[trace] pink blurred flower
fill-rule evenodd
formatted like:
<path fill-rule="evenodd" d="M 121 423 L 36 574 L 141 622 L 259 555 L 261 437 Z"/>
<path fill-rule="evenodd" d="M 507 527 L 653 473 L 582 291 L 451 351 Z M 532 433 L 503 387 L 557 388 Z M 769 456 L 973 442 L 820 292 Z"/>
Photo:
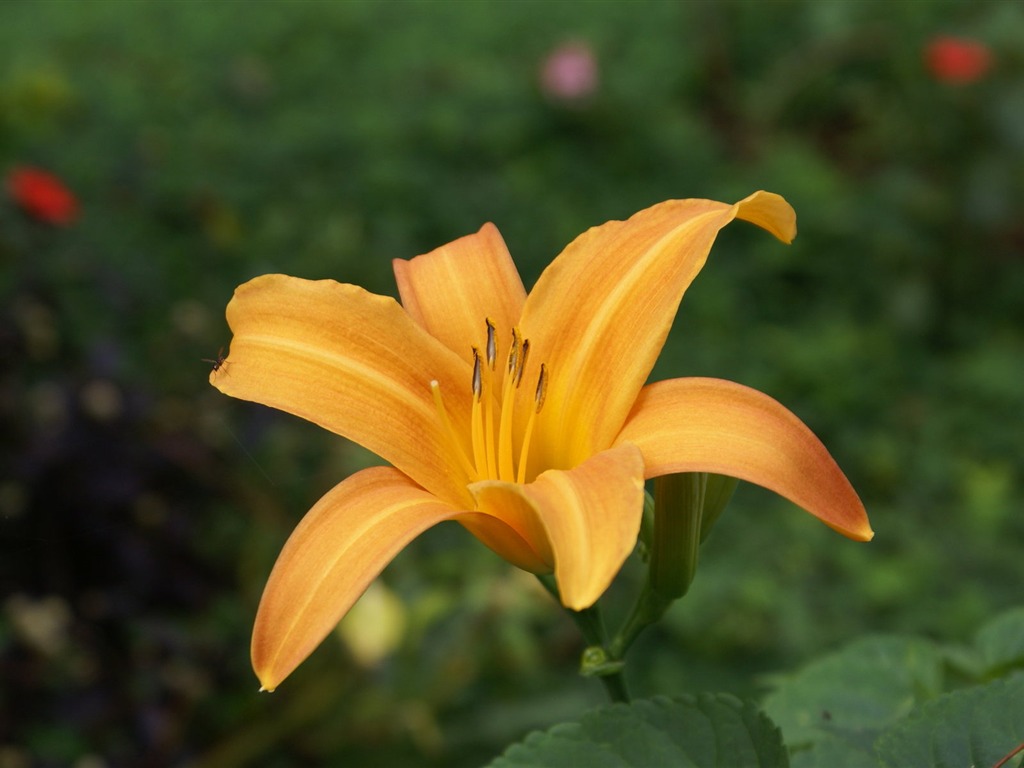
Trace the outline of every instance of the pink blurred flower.
<path fill-rule="evenodd" d="M 45 171 L 30 167 L 18 167 L 9 172 L 6 181 L 8 193 L 13 201 L 32 217 L 47 223 L 62 226 L 70 225 L 78 216 L 78 202 L 72 193 L 59 178 Z"/>
<path fill-rule="evenodd" d="M 579 101 L 593 94 L 598 87 L 598 66 L 595 54 L 588 44 L 577 41 L 571 41 L 562 44 L 553 50 L 544 60 L 541 72 L 541 87 L 545 94 L 557 100 L 566 101 Z"/>
<path fill-rule="evenodd" d="M 927 46 L 924 53 L 925 62 L 929 71 L 935 79 L 941 82 L 958 85 L 972 83 L 982 78 L 992 66 L 992 54 L 985 44 L 975 40 L 948 36 L 936 36 Z"/>

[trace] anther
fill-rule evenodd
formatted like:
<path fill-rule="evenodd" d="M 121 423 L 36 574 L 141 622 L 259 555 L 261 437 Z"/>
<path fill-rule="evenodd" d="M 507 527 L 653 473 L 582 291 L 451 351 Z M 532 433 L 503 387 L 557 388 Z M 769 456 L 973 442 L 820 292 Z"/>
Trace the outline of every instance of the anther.
<path fill-rule="evenodd" d="M 535 396 L 536 412 L 539 413 L 544 405 L 544 401 L 546 396 L 547 382 L 546 368 L 545 364 L 541 364 Z"/>
<path fill-rule="evenodd" d="M 472 390 L 475 398 L 478 402 L 482 396 L 482 370 L 481 357 L 478 349 L 473 346 L 474 366 L 472 380 Z"/>
<path fill-rule="evenodd" d="M 509 377 L 514 377 L 516 373 L 520 355 L 519 351 L 520 345 L 518 330 L 513 326 L 512 333 L 512 340 L 509 351 L 507 368 Z"/>
<path fill-rule="evenodd" d="M 527 361 L 530 348 L 530 344 L 528 338 L 522 342 L 522 350 L 519 357 L 518 366 L 515 376 L 515 385 L 518 389 L 519 384 L 520 384 Z"/>
<path fill-rule="evenodd" d="M 493 371 L 495 367 L 496 359 L 496 348 L 495 325 L 488 317 L 485 321 L 487 327 L 486 356 L 489 368 Z"/>

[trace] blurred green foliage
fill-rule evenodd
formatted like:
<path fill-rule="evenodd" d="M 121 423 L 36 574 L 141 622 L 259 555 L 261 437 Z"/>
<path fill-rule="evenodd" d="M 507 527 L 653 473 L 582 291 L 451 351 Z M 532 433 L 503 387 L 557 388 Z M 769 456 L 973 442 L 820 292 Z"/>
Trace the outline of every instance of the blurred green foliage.
<path fill-rule="evenodd" d="M 847 542 L 767 492 L 743 486 L 706 546 L 692 591 L 632 653 L 630 677 L 639 695 L 717 690 L 756 694 L 759 678 L 871 629 L 961 637 L 1019 598 L 1024 388 L 1024 8 L 1011 2 L 458 2 L 9 2 L 0 7 L 0 173 L 26 163 L 56 172 L 79 197 L 83 215 L 68 229 L 33 222 L 6 199 L 0 205 L 0 667 L 0 765 L 480 765 L 509 741 L 602 701 L 598 683 L 577 678 L 578 637 L 540 589 L 453 526 L 430 531 L 383 576 L 403 632 L 381 660 L 360 663 L 347 643 L 330 641 L 273 696 L 256 696 L 246 654 L 251 617 L 277 551 L 303 512 L 330 486 L 374 458 L 294 418 L 223 398 L 206 384 L 207 362 L 229 338 L 221 313 L 235 285 L 265 271 L 334 278 L 393 294 L 389 259 L 420 254 L 494 220 L 529 285 L 558 250 L 584 229 L 674 196 L 736 200 L 761 187 L 784 194 L 798 211 L 800 235 L 790 248 L 739 225 L 726 230 L 684 304 L 655 378 L 707 374 L 741 381 L 778 397 L 817 431 L 859 489 L 878 535 L 870 546 Z M 923 64 L 922 50 L 936 34 L 967 35 L 988 45 L 995 65 L 979 82 L 957 86 L 935 80 Z M 537 78 L 545 56 L 568 40 L 588 44 L 599 66 L 598 89 L 585 100 L 562 100 L 542 91 Z M 610 597 L 627 601 L 638 574 L 628 567 Z"/>

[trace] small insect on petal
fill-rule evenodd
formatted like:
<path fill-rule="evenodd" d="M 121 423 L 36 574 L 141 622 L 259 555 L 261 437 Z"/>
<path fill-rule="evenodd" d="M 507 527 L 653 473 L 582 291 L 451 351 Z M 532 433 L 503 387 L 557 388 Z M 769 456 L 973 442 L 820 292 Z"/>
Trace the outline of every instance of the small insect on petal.
<path fill-rule="evenodd" d="M 223 351 L 223 347 L 221 347 L 218 352 L 216 359 L 203 358 L 201 362 L 206 362 L 212 364 L 212 368 L 213 372 L 218 372 L 227 363 Z"/>

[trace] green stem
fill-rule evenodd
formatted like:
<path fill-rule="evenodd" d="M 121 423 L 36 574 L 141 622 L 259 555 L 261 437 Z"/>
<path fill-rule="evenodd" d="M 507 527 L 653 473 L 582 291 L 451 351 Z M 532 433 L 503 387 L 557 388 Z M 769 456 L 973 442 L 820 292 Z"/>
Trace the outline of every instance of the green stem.
<path fill-rule="evenodd" d="M 589 647 L 594 646 L 603 647 L 607 641 L 607 636 L 602 615 L 597 604 L 582 611 L 576 611 L 569 609 L 565 609 L 579 629 Z M 542 574 L 536 576 L 549 593 L 561 604 L 561 600 L 556 581 L 552 574 Z"/>
<path fill-rule="evenodd" d="M 623 663 L 621 657 L 612 657 L 608 650 L 608 638 L 599 604 L 596 604 L 582 611 L 566 610 L 578 627 L 588 646 L 584 652 L 581 664 L 581 673 L 586 676 L 599 678 L 612 702 L 629 702 L 630 698 L 623 673 Z M 538 579 L 549 593 L 560 603 L 560 597 L 555 579 L 552 574 L 538 575 Z"/>
<path fill-rule="evenodd" d="M 673 598 L 663 596 L 652 588 L 650 577 L 645 582 L 642 591 L 629 616 L 624 624 L 613 640 L 609 648 L 609 656 L 615 660 L 622 660 L 630 647 L 645 628 L 658 621 L 673 602 Z"/>
<path fill-rule="evenodd" d="M 592 645 L 584 650 L 581 661 L 580 672 L 585 677 L 598 677 L 604 686 L 612 702 L 629 702 L 630 698 L 624 676 L 624 660 L 610 657 L 606 641 L 604 645 L 598 646 Z"/>
<path fill-rule="evenodd" d="M 584 676 L 600 678 L 612 702 L 629 702 L 629 695 L 623 674 L 626 652 L 645 629 L 660 620 L 672 603 L 687 593 L 696 571 L 701 545 L 730 499 L 738 481 L 734 478 L 706 473 L 682 473 L 658 478 L 654 484 L 654 495 L 645 492 L 643 516 L 637 547 L 641 560 L 648 565 L 647 577 L 631 613 L 610 643 L 598 602 L 583 611 L 566 610 L 580 630 L 588 646 L 583 653 L 580 671 Z M 537 577 L 551 595 L 560 603 L 560 594 L 553 573 Z"/>
<path fill-rule="evenodd" d="M 631 699 L 626 684 L 624 676 L 621 670 L 617 672 L 600 676 L 600 680 L 604 685 L 607 693 L 610 699 L 613 703 L 629 703 Z"/>

